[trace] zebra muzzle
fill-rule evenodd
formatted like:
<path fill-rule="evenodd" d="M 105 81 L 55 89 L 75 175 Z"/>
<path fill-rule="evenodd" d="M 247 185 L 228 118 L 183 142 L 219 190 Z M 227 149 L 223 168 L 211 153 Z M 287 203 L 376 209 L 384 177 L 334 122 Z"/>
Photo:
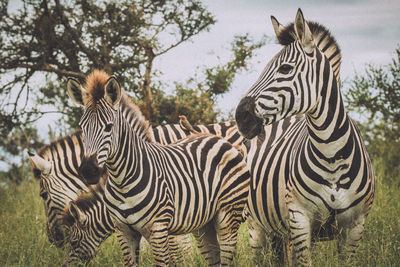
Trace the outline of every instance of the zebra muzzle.
<path fill-rule="evenodd" d="M 263 119 L 256 116 L 255 111 L 255 102 L 254 98 L 246 96 L 242 99 L 239 104 L 236 110 L 235 117 L 238 127 L 240 133 L 247 139 L 251 139 L 261 133 L 263 123 Z"/>
<path fill-rule="evenodd" d="M 99 183 L 100 178 L 104 173 L 105 172 L 105 168 L 100 167 L 98 164 L 97 159 L 97 155 L 95 154 L 90 155 L 92 156 L 87 156 L 85 155 L 82 160 L 79 170 L 80 175 L 81 175 L 86 183 L 90 185 Z"/>

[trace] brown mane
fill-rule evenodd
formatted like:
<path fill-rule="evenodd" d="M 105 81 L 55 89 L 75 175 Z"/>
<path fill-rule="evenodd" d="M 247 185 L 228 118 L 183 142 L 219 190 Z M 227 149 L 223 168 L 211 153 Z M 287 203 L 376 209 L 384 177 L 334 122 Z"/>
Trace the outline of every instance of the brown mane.
<path fill-rule="evenodd" d="M 121 103 L 121 110 L 126 111 L 134 115 L 130 117 L 130 124 L 137 134 L 143 138 L 147 141 L 151 142 L 151 136 L 149 132 L 149 127 L 150 125 L 143 115 L 140 109 L 126 93 L 121 88 L 121 93 L 122 95 L 120 105 Z M 110 76 L 104 70 L 95 69 L 87 76 L 84 88 L 85 88 L 87 94 L 84 104 L 92 103 L 97 101 L 104 97 L 105 91 L 105 86 Z"/>
<path fill-rule="evenodd" d="M 84 87 L 87 93 L 87 97 L 85 100 L 85 104 L 88 102 L 97 101 L 104 97 L 105 89 L 105 85 L 108 80 L 111 77 L 105 71 L 97 69 L 94 69 L 86 78 L 86 79 Z"/>
<path fill-rule="evenodd" d="M 104 188 L 107 181 L 107 174 L 104 174 L 100 179 L 98 183 L 89 187 L 89 191 L 81 193 L 77 198 L 71 201 L 82 211 L 85 212 L 91 210 L 94 206 L 100 204 L 98 203 L 103 203 L 102 197 L 104 194 Z M 64 208 L 64 212 L 61 216 L 61 221 L 63 225 L 72 226 L 74 223 L 75 219 L 72 215 L 69 210 L 69 204 Z"/>

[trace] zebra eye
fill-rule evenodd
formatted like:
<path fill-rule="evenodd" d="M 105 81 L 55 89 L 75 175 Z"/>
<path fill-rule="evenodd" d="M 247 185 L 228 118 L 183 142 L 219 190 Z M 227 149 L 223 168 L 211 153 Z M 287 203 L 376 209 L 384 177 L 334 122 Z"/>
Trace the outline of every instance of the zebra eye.
<path fill-rule="evenodd" d="M 111 131 L 113 125 L 114 124 L 108 123 L 105 128 L 106 133 L 107 132 Z"/>
<path fill-rule="evenodd" d="M 284 74 L 288 74 L 293 68 L 294 67 L 288 64 L 284 64 L 280 66 L 278 70 L 279 73 Z"/>

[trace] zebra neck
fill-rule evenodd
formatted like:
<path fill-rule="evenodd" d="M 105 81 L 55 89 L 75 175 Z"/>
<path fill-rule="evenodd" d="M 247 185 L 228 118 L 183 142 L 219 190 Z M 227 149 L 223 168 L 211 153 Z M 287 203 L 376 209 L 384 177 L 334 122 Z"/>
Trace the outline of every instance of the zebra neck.
<path fill-rule="evenodd" d="M 338 84 L 330 67 L 329 77 L 325 77 L 327 82 L 322 85 L 321 92 L 322 92 L 317 105 L 313 112 L 307 114 L 306 119 L 310 142 L 309 144 L 314 152 L 319 157 L 331 164 L 337 162 L 338 159 L 342 159 L 344 154 L 346 154 L 346 145 L 352 132 L 350 124 L 350 119 L 346 113 Z"/>

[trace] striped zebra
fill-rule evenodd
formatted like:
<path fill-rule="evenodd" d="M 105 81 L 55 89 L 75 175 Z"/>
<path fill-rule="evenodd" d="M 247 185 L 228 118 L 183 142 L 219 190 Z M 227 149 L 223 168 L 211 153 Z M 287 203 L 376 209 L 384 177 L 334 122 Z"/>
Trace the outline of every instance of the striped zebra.
<path fill-rule="evenodd" d="M 47 235 L 50 242 L 58 247 L 63 246 L 65 242 L 64 235 L 60 219 L 66 205 L 72 200 L 76 198 L 83 192 L 88 191 L 88 185 L 80 178 L 79 169 L 84 152 L 83 141 L 80 131 L 66 136 L 40 148 L 36 154 L 29 153 L 29 159 L 32 164 L 34 177 L 40 180 L 40 196 L 43 200 L 46 219 L 46 225 Z"/>
<path fill-rule="evenodd" d="M 94 256 L 100 245 L 111 235 L 112 231 L 105 231 L 115 228 L 109 213 L 106 209 L 102 199 L 104 191 L 102 187 L 96 186 L 94 190 L 90 186 L 90 193 L 84 192 L 76 199 L 70 202 L 64 211 L 63 218 L 64 224 L 68 225 L 70 230 L 69 240 L 70 244 L 68 256 L 65 260 L 66 264 L 76 261 L 89 262 Z M 234 121 L 227 122 L 207 125 L 199 125 L 191 126 L 190 131 L 186 127 L 178 124 L 170 124 L 158 126 L 151 129 L 151 133 L 152 139 L 164 143 L 168 142 L 172 143 L 184 138 L 193 133 L 205 133 L 223 136 L 224 138 L 239 147 L 243 138 L 239 133 Z M 172 261 L 176 263 L 182 260 L 179 255 L 191 248 L 190 239 L 188 235 L 181 236 L 171 236 L 173 242 L 169 241 L 170 248 Z M 139 250 L 136 251 L 135 260 L 132 260 L 127 250 L 123 250 L 125 266 L 132 265 L 131 260 L 137 263 Z M 121 247 L 127 247 L 127 242 L 120 239 Z M 73 241 L 78 239 L 79 242 Z"/>
<path fill-rule="evenodd" d="M 339 87 L 338 71 L 340 63 L 340 51 L 336 42 L 327 29 L 319 24 L 305 21 L 302 13 L 299 8 L 294 23 L 284 27 L 272 16 L 272 21 L 278 40 L 284 47 L 267 65 L 260 77 L 239 103 L 235 114 L 239 130 L 246 138 L 252 138 L 262 132 L 263 124 L 268 125 L 278 121 L 286 121 L 291 117 L 298 114 L 297 121 L 276 140 L 257 157 L 260 148 L 248 152 L 248 164 L 252 170 L 257 170 L 260 175 L 252 175 L 249 198 L 249 210 L 251 217 L 252 246 L 258 248 L 263 246 L 263 237 L 276 235 L 289 238 L 295 261 L 297 265 L 311 265 L 309 248 L 311 241 L 319 236 L 337 237 L 340 256 L 354 254 L 364 231 L 364 223 L 374 199 L 374 176 L 370 160 L 358 130 L 345 111 Z M 257 167 L 258 163 L 264 166 L 262 170 Z"/>
<path fill-rule="evenodd" d="M 183 234 L 192 232 L 203 249 L 202 253 L 208 252 L 206 259 L 210 265 L 231 265 L 239 227 L 243 219 L 242 212 L 247 200 L 250 175 L 242 156 L 228 141 L 213 135 L 193 135 L 171 145 L 160 145 L 149 141 L 148 123 L 138 109 L 121 89 L 117 81 L 113 76 L 109 77 L 105 72 L 96 70 L 87 77 L 85 89 L 74 79 L 69 79 L 67 84 L 69 97 L 75 102 L 85 107 L 80 124 L 83 131 L 85 147 L 85 155 L 82 165 L 89 169 L 106 168 L 109 176 L 105 189 L 104 201 L 118 227 L 131 242 L 131 250 L 135 250 L 138 238 L 143 235 L 149 242 L 152 248 L 156 264 L 162 266 L 169 264 L 168 245 L 169 235 Z"/>
<path fill-rule="evenodd" d="M 65 241 L 64 238 L 69 236 L 69 233 L 64 233 L 61 218 L 65 215 L 64 210 L 68 205 L 72 201 L 79 197 L 82 200 L 78 203 L 83 203 L 83 197 L 88 191 L 88 185 L 82 180 L 79 174 L 79 168 L 84 151 L 81 130 L 69 135 L 61 138 L 39 149 L 36 154 L 30 153 L 29 158 L 33 166 L 34 177 L 40 180 L 40 195 L 44 202 L 44 206 L 46 218 L 46 228 L 48 237 L 50 242 L 58 247 L 62 247 Z M 193 130 L 200 133 L 207 133 L 222 136 L 234 145 L 240 145 L 243 138 L 238 132 L 236 125 L 234 121 L 206 125 L 199 125 L 193 126 Z M 190 130 L 183 128 L 178 124 L 167 124 L 150 128 L 150 135 L 152 140 L 162 144 L 166 144 L 175 142 L 191 134 Z M 86 255 L 82 252 L 76 253 L 72 249 L 69 254 L 69 260 L 81 259 L 77 255 L 83 255 L 81 260 L 90 260 L 99 246 L 113 231 L 106 233 L 101 228 L 91 230 L 89 226 L 88 231 L 94 235 L 90 240 L 97 240 L 86 247 Z M 190 240 L 190 236 L 172 236 L 171 249 L 171 254 L 174 259 L 178 259 L 179 251 L 181 249 L 186 252 L 191 249 Z M 107 214 L 101 214 L 97 217 L 105 220 L 101 223 L 106 226 L 105 229 L 115 228 L 109 222 L 108 217 L 111 215 Z M 119 237 L 123 251 L 125 262 L 131 262 L 130 255 L 125 255 L 127 252 L 125 242 Z M 95 207 L 100 207 L 102 203 L 95 203 L 91 202 Z M 100 212 L 104 210 L 103 208 L 97 208 Z M 89 217 L 93 214 L 85 214 Z"/>
<path fill-rule="evenodd" d="M 41 147 L 37 152 L 37 154 L 29 153 L 29 159 L 32 164 L 34 177 L 40 180 L 40 196 L 43 200 L 46 219 L 46 231 L 50 242 L 58 247 L 62 247 L 65 243 L 65 237 L 69 236 L 68 230 L 66 234 L 64 224 L 62 219 L 65 215 L 65 209 L 72 200 L 80 199 L 89 192 L 90 187 L 81 177 L 79 169 L 84 151 L 82 134 L 80 130 Z M 83 252 L 75 254 L 75 251 L 70 251 L 68 259 L 77 260 L 90 260 L 95 255 L 95 251 L 101 243 L 103 241 L 114 232 L 114 226 L 110 220 L 110 214 L 104 210 L 104 203 L 96 203 L 95 206 L 100 207 L 101 215 L 96 218 L 101 218 L 104 228 L 91 229 L 96 235 L 97 244 L 92 247 L 86 247 L 86 256 Z M 190 238 L 187 234 L 186 236 L 173 236 L 171 243 L 171 254 L 174 259 L 178 259 L 180 250 L 187 251 L 191 248 Z M 132 255 L 130 255 L 123 237 L 117 231 L 117 235 L 124 255 L 125 264 L 128 265 L 132 260 Z M 161 136 L 167 133 L 164 126 L 158 126 L 151 129 L 152 136 Z M 182 132 L 179 125 L 168 125 L 168 129 L 176 128 L 174 132 Z M 137 258 L 139 251 L 136 251 L 135 258 Z M 176 134 L 170 136 L 172 141 Z M 189 134 L 189 131 L 183 131 L 183 133 Z M 216 129 L 220 129 L 219 125 Z M 107 232 L 103 232 L 105 228 Z M 82 258 L 78 257 L 82 254 Z"/>

